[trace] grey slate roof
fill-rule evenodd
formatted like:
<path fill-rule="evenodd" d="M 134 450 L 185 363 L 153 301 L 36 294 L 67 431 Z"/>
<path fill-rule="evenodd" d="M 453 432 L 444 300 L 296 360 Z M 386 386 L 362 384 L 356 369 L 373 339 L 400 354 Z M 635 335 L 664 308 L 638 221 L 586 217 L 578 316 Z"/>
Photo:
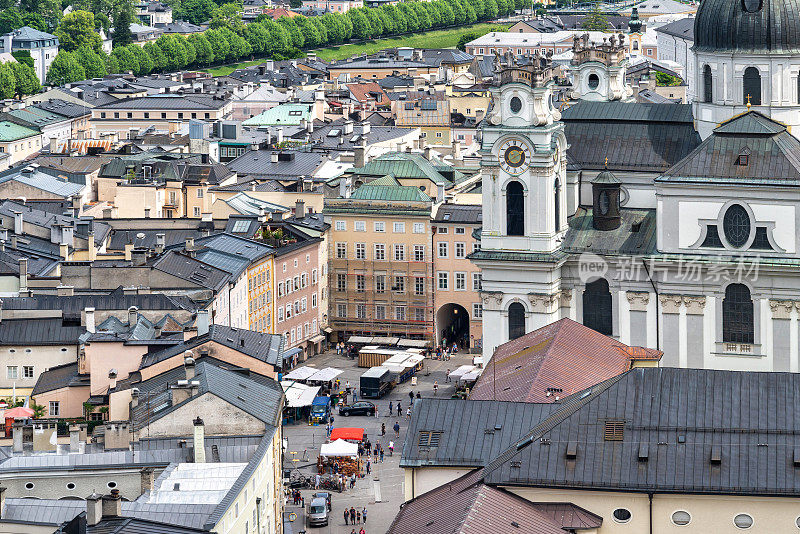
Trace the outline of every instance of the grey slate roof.
<path fill-rule="evenodd" d="M 76 344 L 80 335 L 86 330 L 80 326 L 64 326 L 61 318 L 33 318 L 29 319 L 17 319 L 0 321 L 0 346 L 8 346 L 63 345 Z"/>
<path fill-rule="evenodd" d="M 76 362 L 51 368 L 41 373 L 32 391 L 31 396 L 33 396 L 63 388 L 69 387 L 90 386 L 88 375 L 83 377 L 79 375 L 78 363 Z"/>
<path fill-rule="evenodd" d="M 88 237 L 89 225 L 84 225 L 82 220 L 74 217 L 51 213 L 28 205 L 10 200 L 5 200 L 0 205 L 0 215 L 14 219 L 14 211 L 19 211 L 23 213 L 24 224 L 28 223 L 45 228 L 49 231 L 52 226 L 56 224 L 65 225 L 70 225 L 75 227 L 74 233 L 76 237 L 80 237 L 86 239 Z M 98 220 L 92 220 L 91 225 L 92 231 L 94 231 L 95 237 L 97 243 L 102 243 L 110 230 L 110 225 Z M 3 174 L 7 174 L 14 171 L 10 169 Z M 26 235 L 26 239 L 33 237 Z"/>
<path fill-rule="evenodd" d="M 140 294 L 125 294 L 121 288 L 105 294 L 62 296 L 37 294 L 27 297 L 3 297 L 2 302 L 4 310 L 62 310 L 65 318 L 77 319 L 81 317 L 81 312 L 87 307 L 94 307 L 97 311 L 116 310 L 126 310 L 132 306 L 138 307 L 140 311 L 149 310 L 161 310 L 165 311 L 192 310 L 197 309 L 187 297 L 177 296 L 168 296 L 160 293 Z"/>
<path fill-rule="evenodd" d="M 438 223 L 453 223 L 480 224 L 482 221 L 482 205 L 452 204 L 443 204 L 438 207 L 434 220 Z"/>
<path fill-rule="evenodd" d="M 694 27 L 695 21 L 694 17 L 689 17 L 687 18 L 683 18 L 656 28 L 655 29 L 656 32 L 681 38 L 690 41 L 694 41 Z"/>
<path fill-rule="evenodd" d="M 563 111 L 562 119 L 565 123 L 565 133 L 570 146 L 567 154 L 583 169 L 603 169 L 608 158 L 608 169 L 630 171 L 661 172 L 684 157 L 700 144 L 700 138 L 694 129 L 691 106 L 682 104 L 658 104 L 581 101 Z"/>
<path fill-rule="evenodd" d="M 640 492 L 667 492 L 754 495 L 796 495 L 800 489 L 800 475 L 793 466 L 800 443 L 800 418 L 796 415 L 800 400 L 800 375 L 789 373 L 748 372 L 671 368 L 637 368 L 563 400 L 562 407 L 530 432 L 527 437 L 492 461 L 482 473 L 488 484 L 607 489 Z M 602 420 L 623 421 L 623 440 L 605 441 Z M 564 458 L 569 443 L 577 450 L 575 459 Z M 712 454 L 720 458 L 719 463 L 711 463 Z"/>
<path fill-rule="evenodd" d="M 404 128 L 392 126 L 372 126 L 366 135 L 362 134 L 358 127 L 352 134 L 342 134 L 344 120 L 338 120 L 314 130 L 310 137 L 314 150 L 352 151 L 363 139 L 367 146 L 399 138 L 412 132 L 413 128 Z M 302 137 L 305 132 L 301 132 L 294 137 Z M 342 143 L 338 143 L 341 138 Z"/>
<path fill-rule="evenodd" d="M 184 254 L 174 250 L 167 251 L 153 263 L 153 268 L 174 276 L 202 287 L 217 290 L 224 286 L 231 278 L 231 273 L 225 271 Z"/>
<path fill-rule="evenodd" d="M 127 98 L 98 105 L 96 109 L 107 109 L 166 110 L 170 111 L 195 110 L 203 111 L 222 108 L 228 103 L 228 99 L 209 95 L 191 94 L 178 94 L 164 93 L 135 98 Z"/>
<path fill-rule="evenodd" d="M 599 254 L 622 255 L 647 255 L 656 251 L 656 210 L 621 208 L 621 226 L 614 230 L 596 230 L 592 224 L 592 209 L 580 207 L 568 221 L 569 227 L 561 247 L 562 251 L 570 253 L 594 252 Z"/>
<path fill-rule="evenodd" d="M 199 382 L 198 397 L 209 392 L 272 427 L 279 425 L 283 406 L 283 392 L 281 387 L 276 381 L 257 381 L 231 370 L 221 368 L 205 360 L 196 364 L 195 380 Z M 173 406 L 168 389 L 170 376 L 163 373 L 143 383 L 144 388 L 167 393 L 159 393 L 148 402 L 142 402 L 132 410 L 131 419 L 137 427 L 144 427 L 172 412 L 179 406 L 192 401 L 195 397 Z"/>
<path fill-rule="evenodd" d="M 86 513 L 84 512 L 70 521 L 62 525 L 54 534 L 71 534 L 75 532 L 84 532 L 88 534 L 188 534 L 206 532 L 205 530 L 198 529 L 131 517 L 115 517 L 103 518 L 95 525 L 86 525 Z"/>
<path fill-rule="evenodd" d="M 196 336 L 177 346 L 153 353 L 145 355 L 140 366 L 142 369 L 198 346 L 209 341 L 213 341 L 269 364 L 277 366 L 282 363 L 283 341 L 281 335 L 263 333 L 220 325 L 212 324 L 209 329 L 209 333 L 201 336 Z"/>
<path fill-rule="evenodd" d="M 423 399 L 414 403 L 414 413 L 403 446 L 400 467 L 415 467 L 428 465 L 470 467 L 482 466 L 519 439 L 538 423 L 560 407 L 552 403 L 528 403 L 450 399 Z M 442 432 L 438 447 L 420 446 L 420 432 Z"/>
<path fill-rule="evenodd" d="M 315 152 L 291 151 L 279 151 L 279 158 L 285 158 L 275 163 L 271 162 L 271 154 L 276 151 L 270 150 L 257 150 L 247 152 L 226 164 L 229 169 L 235 172 L 240 176 L 248 175 L 252 176 L 267 177 L 283 180 L 295 180 L 299 178 L 312 178 L 319 167 L 328 160 L 326 155 Z"/>
<path fill-rule="evenodd" d="M 751 111 L 733 118 L 717 127 L 694 151 L 657 178 L 660 182 L 686 182 L 732 184 L 767 184 L 789 186 L 800 186 L 800 141 L 788 132 L 785 126 L 755 111 Z M 739 165 L 739 155 L 747 155 L 747 165 Z"/>

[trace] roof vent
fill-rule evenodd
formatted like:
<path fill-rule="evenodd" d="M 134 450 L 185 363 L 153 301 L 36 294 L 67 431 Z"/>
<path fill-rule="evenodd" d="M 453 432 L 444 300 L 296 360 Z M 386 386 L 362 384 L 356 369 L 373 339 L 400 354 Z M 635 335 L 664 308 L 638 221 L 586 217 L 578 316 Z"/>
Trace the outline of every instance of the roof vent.
<path fill-rule="evenodd" d="M 648 461 L 649 457 L 648 443 L 641 443 L 639 447 L 638 458 L 639 462 L 644 462 Z"/>
<path fill-rule="evenodd" d="M 712 446 L 710 459 L 710 463 L 716 465 L 721 464 L 721 448 L 718 446 Z"/>
<path fill-rule="evenodd" d="M 566 453 L 566 458 L 572 460 L 576 459 L 577 455 L 577 441 L 570 441 L 567 446 Z"/>
<path fill-rule="evenodd" d="M 614 420 L 604 421 L 604 441 L 622 441 L 624 436 L 624 421 Z"/>

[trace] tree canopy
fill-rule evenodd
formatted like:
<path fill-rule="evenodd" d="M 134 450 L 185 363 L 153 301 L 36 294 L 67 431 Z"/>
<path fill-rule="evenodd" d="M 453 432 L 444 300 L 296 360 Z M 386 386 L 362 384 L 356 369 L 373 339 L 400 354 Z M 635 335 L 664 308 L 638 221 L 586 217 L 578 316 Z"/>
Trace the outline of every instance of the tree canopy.
<path fill-rule="evenodd" d="M 71 52 L 75 51 L 83 47 L 87 47 L 97 52 L 101 51 L 102 41 L 95 29 L 95 25 L 94 14 L 90 12 L 81 10 L 76 10 L 63 17 L 56 30 L 55 33 L 59 40 L 60 50 Z"/>

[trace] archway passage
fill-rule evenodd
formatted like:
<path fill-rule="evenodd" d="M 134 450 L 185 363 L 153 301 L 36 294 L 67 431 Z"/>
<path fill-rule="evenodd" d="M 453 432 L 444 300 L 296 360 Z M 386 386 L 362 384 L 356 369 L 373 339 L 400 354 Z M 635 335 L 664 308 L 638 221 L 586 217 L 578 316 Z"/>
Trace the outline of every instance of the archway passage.
<path fill-rule="evenodd" d="M 436 314 L 437 334 L 437 344 L 441 344 L 445 339 L 449 347 L 455 342 L 462 349 L 469 348 L 469 333 L 470 319 L 467 310 L 461 305 L 454 303 L 449 303 L 440 307 Z"/>

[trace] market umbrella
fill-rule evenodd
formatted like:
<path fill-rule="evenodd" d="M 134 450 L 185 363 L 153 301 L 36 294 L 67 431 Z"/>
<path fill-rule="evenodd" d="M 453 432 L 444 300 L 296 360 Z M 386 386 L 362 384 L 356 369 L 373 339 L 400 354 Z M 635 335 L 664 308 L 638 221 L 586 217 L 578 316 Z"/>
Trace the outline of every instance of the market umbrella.
<path fill-rule="evenodd" d="M 17 408 L 12 408 L 5 411 L 3 417 L 7 419 L 23 419 L 32 417 L 34 414 L 34 410 L 30 408 L 24 407 L 15 407 Z"/>

